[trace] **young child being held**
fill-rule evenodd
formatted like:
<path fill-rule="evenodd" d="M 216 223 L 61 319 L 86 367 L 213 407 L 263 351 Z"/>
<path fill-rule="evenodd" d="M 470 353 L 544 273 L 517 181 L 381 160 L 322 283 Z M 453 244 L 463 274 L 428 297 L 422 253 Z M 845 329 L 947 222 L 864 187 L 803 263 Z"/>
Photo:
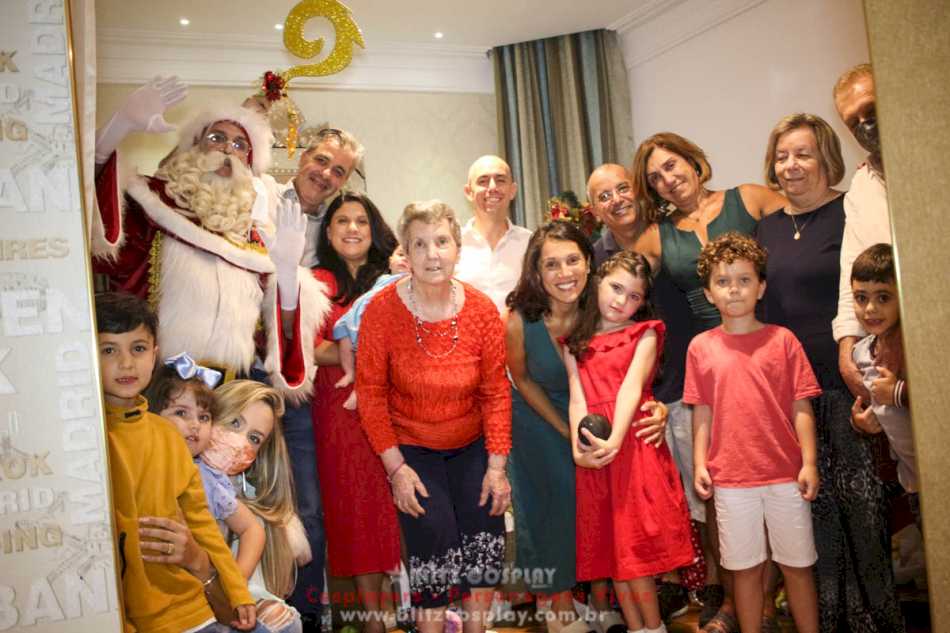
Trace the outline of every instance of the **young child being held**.
<path fill-rule="evenodd" d="M 702 499 L 714 498 L 722 567 L 734 572 L 735 596 L 739 625 L 743 633 L 759 633 L 763 624 L 763 566 L 770 556 L 781 568 L 797 632 L 817 633 L 817 599 L 812 568 L 817 558 L 813 537 L 810 502 L 816 498 L 818 488 L 815 425 L 810 399 L 821 392 L 801 344 L 790 331 L 780 326 L 763 324 L 756 319 L 755 309 L 765 290 L 766 253 L 752 238 L 731 231 L 706 244 L 698 258 L 697 271 L 704 284 L 706 297 L 721 313 L 722 325 L 695 336 L 688 349 L 683 402 L 693 405 L 695 488 Z"/>
<path fill-rule="evenodd" d="M 355 378 L 355 361 L 359 327 L 363 313 L 369 303 L 382 289 L 404 277 L 410 270 L 409 263 L 402 246 L 397 246 L 389 259 L 390 274 L 380 276 L 370 290 L 355 300 L 350 308 L 334 325 L 333 336 L 339 343 L 340 362 L 345 375 L 335 384 L 335 388 L 343 388 L 352 384 Z M 354 389 L 343 405 L 345 409 L 352 410 L 356 408 L 356 393 Z"/>
<path fill-rule="evenodd" d="M 898 479 L 908 494 L 911 508 L 919 527 L 921 522 L 918 496 L 917 469 L 910 414 L 907 408 L 908 392 L 906 381 L 896 278 L 892 246 L 885 244 L 876 244 L 863 252 L 856 258 L 852 268 L 851 283 L 857 319 L 869 334 L 854 346 L 852 356 L 871 395 L 869 407 L 859 395 L 851 409 L 854 426 L 867 433 L 885 432 L 892 452 L 897 458 Z"/>
<path fill-rule="evenodd" d="M 598 270 L 597 304 L 581 315 L 567 339 L 565 358 L 570 390 L 569 417 L 573 455 L 576 463 L 577 521 L 577 579 L 581 581 L 612 578 L 627 628 L 632 632 L 666 632 L 661 618 L 653 576 L 691 564 L 694 560 L 689 515 L 678 472 L 667 446 L 653 447 L 629 430 L 645 414 L 640 407 L 652 398 L 651 388 L 665 329 L 662 321 L 652 320 L 653 310 L 649 299 L 652 283 L 649 263 L 642 255 L 623 251 L 606 260 Z M 581 420 L 588 414 L 601 414 L 609 420 L 611 427 L 608 439 L 598 439 L 586 429 L 579 430 Z"/>
<path fill-rule="evenodd" d="M 128 294 L 105 293 L 97 295 L 95 303 L 101 375 L 106 414 L 110 469 L 126 628 L 140 633 L 178 631 L 210 632 L 220 630 L 203 592 L 205 582 L 174 562 L 182 559 L 174 543 L 146 539 L 162 521 L 174 521 L 181 515 L 201 549 L 206 553 L 217 572 L 236 617 L 231 626 L 247 631 L 256 625 L 256 609 L 246 583 L 206 506 L 201 478 L 184 441 L 169 423 L 147 410 L 148 404 L 142 393 L 150 381 L 158 349 L 156 345 L 157 319 L 143 300 Z"/>
<path fill-rule="evenodd" d="M 275 390 L 264 384 L 248 380 L 235 380 L 213 391 L 209 387 L 221 379 L 220 372 L 199 366 L 185 353 L 165 360 L 165 366 L 159 369 L 146 393 L 152 408 L 174 423 L 184 438 L 201 472 L 209 507 L 217 520 L 224 523 L 236 537 L 234 545 L 238 565 L 249 581 L 248 588 L 256 601 L 259 631 L 274 633 L 300 633 L 300 615 L 282 599 L 293 590 L 295 549 L 288 534 L 299 525 L 293 500 L 289 461 L 278 421 L 283 412 L 283 400 Z M 249 498 L 239 496 L 228 477 L 245 471 L 257 494 Z M 305 565 L 310 559 L 309 547 L 302 536 L 307 553 L 296 561 Z M 211 466 L 208 460 L 226 468 Z M 248 516 L 239 519 L 241 512 Z"/>
<path fill-rule="evenodd" d="M 234 487 L 229 477 L 230 471 L 242 466 L 240 472 L 248 466 L 235 460 L 246 460 L 246 452 L 237 447 L 213 427 L 211 409 L 214 399 L 212 389 L 222 378 L 221 373 L 198 365 L 185 352 L 165 360 L 163 366 L 157 370 L 145 395 L 149 402 L 149 410 L 172 422 L 184 438 L 200 472 L 208 507 L 215 519 L 224 524 L 240 541 L 236 561 L 245 579 L 251 577 L 263 553 L 265 542 L 265 531 L 246 505 L 238 500 Z"/>

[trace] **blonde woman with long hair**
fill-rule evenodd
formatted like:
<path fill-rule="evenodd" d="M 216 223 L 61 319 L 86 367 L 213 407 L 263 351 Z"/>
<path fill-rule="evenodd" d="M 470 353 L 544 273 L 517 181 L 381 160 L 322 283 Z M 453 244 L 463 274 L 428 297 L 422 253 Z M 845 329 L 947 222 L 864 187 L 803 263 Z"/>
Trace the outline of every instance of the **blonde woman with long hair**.
<path fill-rule="evenodd" d="M 242 474 L 249 485 L 239 491 L 243 502 L 265 523 L 266 543 L 260 566 L 266 589 L 277 596 L 286 596 L 292 591 L 294 584 L 295 563 L 309 557 L 309 546 L 297 539 L 301 534 L 296 512 L 288 453 L 281 426 L 277 423 L 284 412 L 283 399 L 277 391 L 265 384 L 249 380 L 235 380 L 215 389 L 213 413 L 216 426 L 230 427 L 239 433 L 246 432 L 250 445 L 256 448 L 256 457 Z M 254 426 L 262 417 L 266 426 L 269 417 L 272 431 L 269 435 L 257 436 Z"/>

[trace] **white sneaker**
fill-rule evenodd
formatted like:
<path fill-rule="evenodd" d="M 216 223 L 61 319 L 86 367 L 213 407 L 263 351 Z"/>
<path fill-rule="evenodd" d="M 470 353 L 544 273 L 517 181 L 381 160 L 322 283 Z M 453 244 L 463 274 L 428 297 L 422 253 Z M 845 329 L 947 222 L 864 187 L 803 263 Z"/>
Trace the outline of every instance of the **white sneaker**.
<path fill-rule="evenodd" d="M 591 626 L 589 622 L 584 619 L 579 617 L 566 625 L 562 623 L 558 618 L 546 618 L 546 627 L 547 633 L 589 633 Z"/>

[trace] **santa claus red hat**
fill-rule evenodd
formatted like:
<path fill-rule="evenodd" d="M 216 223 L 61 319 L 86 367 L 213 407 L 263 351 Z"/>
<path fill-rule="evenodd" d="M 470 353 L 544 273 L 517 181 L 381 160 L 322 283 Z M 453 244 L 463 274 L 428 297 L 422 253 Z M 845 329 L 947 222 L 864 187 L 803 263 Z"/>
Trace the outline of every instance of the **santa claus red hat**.
<path fill-rule="evenodd" d="M 220 121 L 226 121 L 234 123 L 243 129 L 251 142 L 250 161 L 250 168 L 257 177 L 267 171 L 271 164 L 271 150 L 274 140 L 269 122 L 260 113 L 236 105 L 234 106 L 222 106 L 203 111 L 181 128 L 178 150 L 184 151 L 199 143 L 208 128 L 213 124 Z"/>

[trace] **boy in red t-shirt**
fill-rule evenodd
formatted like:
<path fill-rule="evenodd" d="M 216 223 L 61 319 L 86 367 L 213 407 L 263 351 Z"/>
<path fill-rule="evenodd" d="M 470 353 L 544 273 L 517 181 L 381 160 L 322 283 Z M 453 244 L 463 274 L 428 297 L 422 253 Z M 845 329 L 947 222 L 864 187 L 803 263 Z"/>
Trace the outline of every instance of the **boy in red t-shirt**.
<path fill-rule="evenodd" d="M 760 633 L 762 625 L 764 563 L 771 557 L 782 570 L 797 630 L 801 633 L 817 633 L 817 599 L 811 567 L 817 559 L 813 536 L 810 503 L 816 497 L 819 485 L 814 417 L 810 400 L 821 392 L 801 344 L 789 330 L 779 326 L 763 324 L 756 319 L 755 307 L 765 290 L 766 253 L 753 239 L 730 231 L 704 246 L 696 268 L 704 283 L 706 297 L 721 313 L 722 325 L 695 336 L 688 349 L 683 402 L 693 405 L 695 488 L 702 499 L 714 498 L 722 566 L 734 572 L 737 614 L 742 633 Z"/>

